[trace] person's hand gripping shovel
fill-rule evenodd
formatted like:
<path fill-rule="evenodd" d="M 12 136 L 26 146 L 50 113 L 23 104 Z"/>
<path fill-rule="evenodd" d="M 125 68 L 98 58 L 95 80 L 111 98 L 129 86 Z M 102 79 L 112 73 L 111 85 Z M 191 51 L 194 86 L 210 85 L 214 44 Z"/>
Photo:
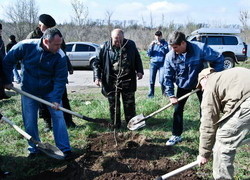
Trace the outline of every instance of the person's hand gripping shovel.
<path fill-rule="evenodd" d="M 77 117 L 85 120 L 90 122 L 97 123 L 98 123 L 106 127 L 113 127 L 113 125 L 106 120 L 105 119 L 97 118 L 91 118 L 77 113 L 67 109 L 59 106 L 58 109 L 64 112 L 68 113 Z M 11 87 L 9 88 L 20 94 L 28 97 L 35 100 L 48 106 L 53 107 L 56 105 L 43 99 L 33 95 L 14 87 Z"/>
<path fill-rule="evenodd" d="M 146 124 L 145 120 L 146 120 L 158 113 L 172 106 L 172 103 L 169 103 L 169 104 L 150 114 L 146 116 L 145 116 L 142 114 L 136 116 L 131 119 L 128 124 L 127 127 L 130 130 L 136 130 L 145 126 Z M 191 92 L 186 94 L 178 99 L 178 101 L 180 101 L 199 91 L 201 89 L 196 89 Z"/>

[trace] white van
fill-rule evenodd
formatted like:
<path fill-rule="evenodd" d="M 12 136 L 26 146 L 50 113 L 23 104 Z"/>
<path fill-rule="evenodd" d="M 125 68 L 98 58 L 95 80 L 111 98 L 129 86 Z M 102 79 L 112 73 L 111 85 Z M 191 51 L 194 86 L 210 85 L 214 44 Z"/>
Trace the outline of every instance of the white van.
<path fill-rule="evenodd" d="M 239 63 L 239 61 L 243 61 L 247 60 L 247 45 L 243 42 L 239 36 L 240 32 L 240 30 L 239 29 L 217 28 L 201 28 L 191 33 L 191 36 L 188 37 L 187 40 L 192 41 L 200 41 L 208 45 L 215 50 L 223 54 L 225 58 L 224 67 L 225 69 L 234 67 L 235 63 Z"/>

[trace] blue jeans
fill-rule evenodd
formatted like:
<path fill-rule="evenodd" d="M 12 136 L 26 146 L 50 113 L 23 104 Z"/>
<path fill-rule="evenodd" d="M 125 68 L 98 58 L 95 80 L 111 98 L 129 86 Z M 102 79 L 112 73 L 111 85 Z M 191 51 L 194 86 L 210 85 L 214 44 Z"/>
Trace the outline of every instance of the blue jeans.
<path fill-rule="evenodd" d="M 151 62 L 150 65 L 150 84 L 153 84 L 154 86 L 155 83 L 157 71 L 159 70 L 159 82 L 162 86 L 163 82 L 164 74 L 164 62 Z"/>
<path fill-rule="evenodd" d="M 37 122 L 38 118 L 38 114 L 39 102 L 28 97 L 24 96 L 21 97 L 22 109 L 22 113 L 25 129 L 28 134 L 32 136 L 35 140 L 40 141 L 38 130 L 38 126 Z M 59 149 L 63 152 L 71 150 L 69 140 L 68 134 L 65 121 L 63 116 L 63 112 L 58 110 L 55 110 L 50 107 L 49 106 L 49 110 L 52 118 L 53 128 L 53 132 L 56 145 Z M 28 150 L 32 153 L 38 153 L 39 151 L 36 147 L 34 143 L 30 142 L 29 141 L 29 146 Z M 51 102 L 51 99 L 49 94 L 47 95 L 40 98 L 42 98 L 50 102 Z"/>
<path fill-rule="evenodd" d="M 165 89 L 163 85 L 164 77 L 164 62 L 151 62 L 150 65 L 150 80 L 149 95 L 155 96 L 154 95 L 154 89 L 156 77 L 157 71 L 159 71 L 159 82 L 161 86 L 162 90 L 162 94 L 164 94 L 164 91 Z"/>

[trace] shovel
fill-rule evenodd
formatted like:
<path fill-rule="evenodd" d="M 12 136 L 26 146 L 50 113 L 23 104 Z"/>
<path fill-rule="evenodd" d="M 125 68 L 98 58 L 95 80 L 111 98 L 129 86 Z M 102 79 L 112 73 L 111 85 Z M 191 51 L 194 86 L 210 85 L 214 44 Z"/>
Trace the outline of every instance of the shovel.
<path fill-rule="evenodd" d="M 94 120 L 94 118 L 90 118 L 86 116 L 78 114 L 78 113 L 72 111 L 62 107 L 59 107 L 59 111 L 60 110 L 64 112 L 68 113 L 85 120 L 90 122 L 99 123 L 103 124 L 109 127 L 113 127 L 112 126 L 109 122 L 104 119 L 95 118 Z M 45 100 L 28 93 L 21 90 L 17 88 L 13 87 L 10 88 L 20 94 L 24 95 L 39 102 L 49 106 L 52 107 L 56 106 L 54 104 L 49 102 Z"/>
<path fill-rule="evenodd" d="M 171 105 L 172 107 L 172 103 L 169 103 L 169 104 L 152 113 L 145 117 L 143 114 L 138 115 L 132 118 L 129 122 L 127 126 L 129 130 L 136 130 L 140 128 L 145 126 L 146 125 L 145 120 L 148 119 L 158 113 L 170 107 Z M 199 91 L 201 89 L 196 89 L 192 91 L 191 92 L 186 94 L 178 99 L 178 101 L 180 101 L 195 93 Z"/>
<path fill-rule="evenodd" d="M 166 174 L 161 176 L 162 177 L 158 177 L 154 180 L 164 180 L 175 175 L 180 173 L 193 167 L 198 165 L 198 161 L 195 161 L 191 163 L 181 167 L 177 169 Z M 250 144 L 250 138 L 243 140 L 240 144 L 239 146 L 245 145 L 246 144 Z"/>
<path fill-rule="evenodd" d="M 5 117 L 0 113 L 0 119 L 4 120 L 6 122 L 10 125 L 23 136 L 29 141 L 35 144 L 37 148 L 47 155 L 53 158 L 58 159 L 64 159 L 64 155 L 62 151 L 56 147 L 48 143 L 42 143 L 33 139 L 32 136 L 31 136 L 20 128 L 7 118 Z"/>

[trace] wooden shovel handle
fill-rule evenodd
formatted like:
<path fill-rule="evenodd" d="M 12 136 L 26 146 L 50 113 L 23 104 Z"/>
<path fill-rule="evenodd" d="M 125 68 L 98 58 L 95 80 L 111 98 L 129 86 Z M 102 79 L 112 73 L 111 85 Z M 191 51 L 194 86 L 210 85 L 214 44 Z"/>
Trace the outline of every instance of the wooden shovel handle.
<path fill-rule="evenodd" d="M 17 131 L 24 136 L 27 140 L 31 140 L 32 138 L 29 134 L 24 131 L 19 127 L 16 125 L 11 121 L 7 118 L 3 116 L 2 117 L 1 119 L 8 123 L 10 125 Z"/>
<path fill-rule="evenodd" d="M 181 167 L 162 176 L 159 178 L 162 180 L 164 180 L 170 177 L 180 173 L 186 170 L 198 165 L 198 161 L 195 161 L 191 163 Z M 246 144 L 250 144 L 250 138 L 243 140 L 240 144 L 239 146 L 245 145 Z"/>
<path fill-rule="evenodd" d="M 17 88 L 13 87 L 11 89 L 19 93 L 20 94 L 24 95 L 30 98 L 42 103 L 51 107 L 52 107 L 56 106 L 54 104 L 43 99 L 28 93 Z M 71 114 L 80 118 L 83 118 L 83 116 L 75 112 L 74 112 L 62 107 L 59 107 L 59 110 L 63 111 L 67 113 Z"/>
<path fill-rule="evenodd" d="M 150 114 L 144 118 L 143 117 L 144 120 L 149 118 L 162 111 L 173 105 L 174 104 L 170 103 L 165 106 Z M 196 89 L 186 94 L 179 98 L 178 97 L 178 101 L 180 101 L 186 98 L 195 93 L 199 91 L 201 89 Z"/>
<path fill-rule="evenodd" d="M 198 161 L 195 161 L 191 163 L 181 167 L 177 169 L 166 174 L 162 176 L 161 175 L 161 179 L 165 180 L 166 179 L 177 174 L 181 173 L 181 172 L 191 168 L 198 165 Z"/>

